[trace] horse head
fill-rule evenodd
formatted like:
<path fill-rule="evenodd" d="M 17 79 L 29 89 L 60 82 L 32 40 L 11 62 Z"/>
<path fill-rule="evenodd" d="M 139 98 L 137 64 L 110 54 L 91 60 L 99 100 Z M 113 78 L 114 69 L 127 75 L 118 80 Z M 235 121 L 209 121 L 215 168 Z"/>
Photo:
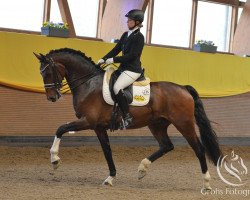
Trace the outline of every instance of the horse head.
<path fill-rule="evenodd" d="M 40 53 L 39 55 L 35 53 L 34 54 L 39 61 L 40 61 L 40 72 L 43 79 L 45 91 L 46 91 L 46 95 L 48 100 L 54 102 L 58 100 L 61 96 L 60 90 L 63 85 L 62 82 L 65 77 L 66 72 L 65 70 L 65 66 L 60 63 L 53 60 L 53 58 L 46 55 L 44 55 Z"/>

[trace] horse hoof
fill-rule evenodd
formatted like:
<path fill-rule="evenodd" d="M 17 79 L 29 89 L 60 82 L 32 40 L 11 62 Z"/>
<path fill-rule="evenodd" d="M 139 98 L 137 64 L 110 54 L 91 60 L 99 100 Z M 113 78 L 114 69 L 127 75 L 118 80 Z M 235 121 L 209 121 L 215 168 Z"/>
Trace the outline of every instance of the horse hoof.
<path fill-rule="evenodd" d="M 104 181 L 102 185 L 107 186 L 111 186 L 112 188 L 113 184 L 112 183 Z"/>
<path fill-rule="evenodd" d="M 144 170 L 139 170 L 138 173 L 138 180 L 140 180 L 146 176 L 147 172 Z"/>
<path fill-rule="evenodd" d="M 113 182 L 111 181 L 113 181 L 115 177 L 109 176 L 103 183 L 102 185 L 107 186 L 113 186 Z"/>
<path fill-rule="evenodd" d="M 55 170 L 60 166 L 61 162 L 62 161 L 58 160 L 53 162 L 52 163 L 53 169 Z"/>

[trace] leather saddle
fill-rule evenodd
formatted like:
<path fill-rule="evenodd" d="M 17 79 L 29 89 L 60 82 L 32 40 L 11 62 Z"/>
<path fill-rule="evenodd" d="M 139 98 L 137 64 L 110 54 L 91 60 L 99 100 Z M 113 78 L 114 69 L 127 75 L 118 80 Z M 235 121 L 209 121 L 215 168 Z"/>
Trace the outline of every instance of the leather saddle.
<path fill-rule="evenodd" d="M 136 80 L 135 83 L 132 84 L 126 88 L 123 89 L 123 90 L 128 102 L 128 104 L 131 104 L 133 100 L 133 85 L 137 83 L 136 82 L 141 82 L 145 81 L 146 79 L 144 75 L 144 68 L 143 71 L 140 77 Z M 121 73 L 119 70 L 115 70 L 111 75 L 109 84 L 109 88 L 111 95 L 112 98 L 115 103 L 116 101 L 115 94 L 113 90 L 114 85 Z M 139 83 L 138 83 L 139 85 L 141 84 Z"/>

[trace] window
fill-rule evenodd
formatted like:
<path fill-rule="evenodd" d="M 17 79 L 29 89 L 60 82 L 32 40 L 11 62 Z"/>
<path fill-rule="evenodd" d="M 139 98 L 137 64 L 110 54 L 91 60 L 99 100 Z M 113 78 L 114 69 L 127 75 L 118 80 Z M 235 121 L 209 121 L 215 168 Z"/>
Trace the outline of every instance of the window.
<path fill-rule="evenodd" d="M 190 28 L 191 21 L 192 5 L 192 0 L 155 0 L 154 7 L 153 25 L 152 30 L 152 37 L 151 42 L 155 44 L 162 44 L 167 45 L 187 47 L 189 46 Z"/>
<path fill-rule="evenodd" d="M 98 14 L 99 0 L 68 0 L 69 5 L 74 25 L 76 33 L 76 35 L 80 36 L 95 37 L 96 37 L 97 27 Z"/>
<path fill-rule="evenodd" d="M 198 3 L 197 20 L 196 31 L 196 35 L 195 40 L 209 40 L 214 42 L 217 47 L 218 45 L 218 51 L 223 51 L 225 52 L 229 51 L 230 29 L 232 11 L 232 7 L 230 6 L 211 3 L 199 1 Z"/>
<path fill-rule="evenodd" d="M 58 23 L 63 22 L 61 16 L 57 0 L 51 0 L 51 5 L 50 20 L 51 22 Z"/>
<path fill-rule="evenodd" d="M 68 0 L 68 2 L 75 30 L 77 36 L 96 37 L 97 25 L 98 14 L 99 0 Z M 51 14 L 50 21 L 57 22 L 62 22 L 60 11 L 58 5 L 57 0 L 51 0 Z"/>
<path fill-rule="evenodd" d="M 40 31 L 41 29 L 43 16 L 43 12 L 44 0 L 24 0 L 20 1 L 14 0 L 10 0 L 6 1 L 1 1 L 0 12 L 0 27 L 18 29 L 36 31 Z"/>

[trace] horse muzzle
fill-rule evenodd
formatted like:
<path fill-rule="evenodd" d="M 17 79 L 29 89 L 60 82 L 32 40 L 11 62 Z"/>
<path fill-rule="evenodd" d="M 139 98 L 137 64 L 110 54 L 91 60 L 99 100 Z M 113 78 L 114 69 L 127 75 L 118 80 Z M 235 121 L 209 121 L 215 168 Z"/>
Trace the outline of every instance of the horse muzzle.
<path fill-rule="evenodd" d="M 57 95 L 56 97 L 47 97 L 48 100 L 52 102 L 56 102 L 58 99 Z"/>
<path fill-rule="evenodd" d="M 61 96 L 60 92 L 57 91 L 55 94 L 51 95 L 47 95 L 47 100 L 52 102 L 56 102 Z"/>

